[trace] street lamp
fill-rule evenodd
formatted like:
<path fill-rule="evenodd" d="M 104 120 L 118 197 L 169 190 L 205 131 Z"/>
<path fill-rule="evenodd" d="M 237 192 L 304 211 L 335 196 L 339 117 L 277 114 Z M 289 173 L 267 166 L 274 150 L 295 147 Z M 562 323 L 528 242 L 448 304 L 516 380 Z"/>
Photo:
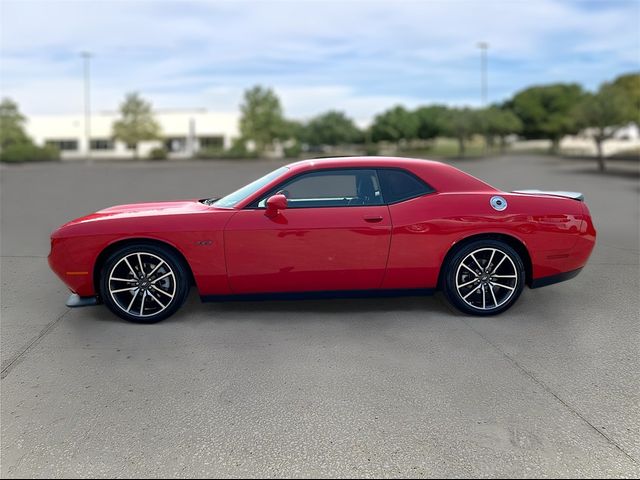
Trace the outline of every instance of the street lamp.
<path fill-rule="evenodd" d="M 481 41 L 477 45 L 481 52 L 481 101 L 483 107 L 487 105 L 487 95 L 488 88 L 487 75 L 487 53 L 489 46 L 488 42 Z"/>
<path fill-rule="evenodd" d="M 87 51 L 82 51 L 81 55 L 84 65 L 84 114 L 86 150 L 86 158 L 88 163 L 91 163 L 91 146 L 90 141 L 91 129 L 90 116 L 91 112 L 90 107 L 90 61 L 92 54 Z"/>

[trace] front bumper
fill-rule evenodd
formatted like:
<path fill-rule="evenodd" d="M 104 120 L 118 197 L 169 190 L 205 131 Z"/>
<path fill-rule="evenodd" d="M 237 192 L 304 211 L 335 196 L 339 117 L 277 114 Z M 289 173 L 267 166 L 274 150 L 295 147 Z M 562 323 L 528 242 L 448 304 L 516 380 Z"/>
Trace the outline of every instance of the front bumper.
<path fill-rule="evenodd" d="M 74 242 L 67 239 L 53 238 L 50 252 L 48 258 L 49 265 L 52 270 L 72 292 L 77 294 L 82 297 L 90 297 L 96 294 L 93 283 L 93 261 L 91 255 L 88 250 L 82 248 L 81 242 Z"/>
<path fill-rule="evenodd" d="M 98 298 L 94 296 L 92 297 L 82 297 L 77 294 L 73 293 L 69 297 L 66 302 L 66 306 L 71 308 L 75 308 L 89 306 L 93 306 L 98 304 Z"/>

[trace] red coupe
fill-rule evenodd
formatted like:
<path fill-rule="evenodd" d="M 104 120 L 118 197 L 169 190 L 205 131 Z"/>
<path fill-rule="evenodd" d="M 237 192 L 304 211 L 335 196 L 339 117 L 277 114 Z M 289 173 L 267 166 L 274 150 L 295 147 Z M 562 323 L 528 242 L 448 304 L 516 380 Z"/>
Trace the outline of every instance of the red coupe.
<path fill-rule="evenodd" d="M 246 299 L 318 295 L 428 293 L 440 288 L 455 307 L 468 314 L 485 315 L 504 312 L 517 300 L 525 285 L 535 288 L 575 277 L 586 263 L 594 247 L 596 232 L 588 209 L 580 193 L 527 190 L 508 193 L 497 190 L 486 183 L 451 166 L 437 162 L 403 158 L 365 157 L 305 160 L 282 167 L 222 198 L 124 205 L 108 208 L 65 224 L 51 235 L 50 267 L 73 292 L 66 305 L 79 306 L 104 302 L 115 314 L 129 321 L 152 323 L 176 313 L 194 284 L 203 300 Z"/>

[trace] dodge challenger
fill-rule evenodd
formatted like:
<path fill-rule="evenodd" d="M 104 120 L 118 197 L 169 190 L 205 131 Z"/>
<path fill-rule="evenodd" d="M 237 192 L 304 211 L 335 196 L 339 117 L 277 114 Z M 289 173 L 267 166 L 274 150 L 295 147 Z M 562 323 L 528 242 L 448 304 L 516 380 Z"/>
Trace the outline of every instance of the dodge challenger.
<path fill-rule="evenodd" d="M 590 213 L 580 192 L 527 190 L 504 192 L 447 164 L 425 160 L 383 157 L 351 157 L 305 160 L 281 167 L 221 198 L 119 205 L 70 221 L 52 233 L 49 265 L 72 292 L 66 305 L 73 307 L 103 303 L 116 315 L 133 322 L 153 323 L 169 317 L 181 307 L 193 285 L 203 301 L 306 296 L 421 294 L 441 290 L 452 305 L 467 315 L 494 315 L 505 311 L 515 303 L 525 286 L 536 288 L 569 279 L 581 272 L 594 247 L 596 234 Z"/>

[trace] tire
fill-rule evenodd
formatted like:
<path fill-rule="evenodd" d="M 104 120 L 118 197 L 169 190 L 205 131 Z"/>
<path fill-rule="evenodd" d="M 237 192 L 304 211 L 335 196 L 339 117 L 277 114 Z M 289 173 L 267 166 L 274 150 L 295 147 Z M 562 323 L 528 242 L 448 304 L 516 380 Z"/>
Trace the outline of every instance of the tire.
<path fill-rule="evenodd" d="M 460 247 L 450 258 L 444 268 L 443 287 L 445 296 L 452 305 L 463 313 L 479 316 L 495 315 L 504 312 L 515 303 L 522 292 L 525 282 L 525 268 L 522 260 L 514 249 L 502 241 L 486 239 L 473 241 Z"/>
<path fill-rule="evenodd" d="M 182 259 L 169 249 L 161 246 L 140 243 L 123 247 L 109 256 L 104 264 L 100 274 L 100 290 L 102 299 L 108 308 L 116 315 L 128 321 L 139 323 L 155 323 L 167 318 L 176 312 L 186 300 L 190 289 L 190 274 Z M 140 277 L 141 267 L 145 274 Z"/>

